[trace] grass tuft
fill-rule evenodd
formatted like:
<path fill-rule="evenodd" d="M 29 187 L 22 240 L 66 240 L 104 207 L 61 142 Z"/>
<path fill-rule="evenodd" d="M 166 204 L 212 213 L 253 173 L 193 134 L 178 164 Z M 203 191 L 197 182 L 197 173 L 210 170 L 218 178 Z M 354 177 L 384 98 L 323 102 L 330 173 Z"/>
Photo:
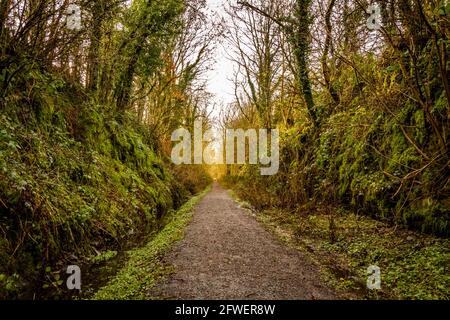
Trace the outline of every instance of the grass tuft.
<path fill-rule="evenodd" d="M 108 284 L 100 289 L 92 298 L 95 300 L 132 300 L 148 299 L 152 298 L 149 293 L 150 289 L 162 278 L 173 272 L 173 268 L 162 263 L 160 259 L 163 254 L 176 242 L 183 238 L 185 228 L 191 220 L 194 206 L 211 190 L 209 186 L 205 191 L 192 198 L 177 211 L 167 217 L 167 223 L 163 229 L 150 241 L 145 246 L 132 250 L 128 251 L 128 260 L 126 264 Z"/>

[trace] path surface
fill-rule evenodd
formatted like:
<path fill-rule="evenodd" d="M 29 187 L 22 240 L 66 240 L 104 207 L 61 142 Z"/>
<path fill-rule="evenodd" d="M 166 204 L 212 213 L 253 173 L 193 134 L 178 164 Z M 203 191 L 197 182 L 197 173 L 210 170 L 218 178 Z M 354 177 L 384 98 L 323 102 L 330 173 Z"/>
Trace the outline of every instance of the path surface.
<path fill-rule="evenodd" d="M 212 190 L 196 207 L 194 217 L 187 229 L 185 238 L 164 258 L 164 262 L 174 265 L 176 272 L 156 288 L 154 293 L 165 299 L 326 299 L 335 299 L 333 292 L 321 283 L 317 269 L 298 251 L 286 247 L 267 231 L 232 199 L 226 190 L 215 184 Z"/>

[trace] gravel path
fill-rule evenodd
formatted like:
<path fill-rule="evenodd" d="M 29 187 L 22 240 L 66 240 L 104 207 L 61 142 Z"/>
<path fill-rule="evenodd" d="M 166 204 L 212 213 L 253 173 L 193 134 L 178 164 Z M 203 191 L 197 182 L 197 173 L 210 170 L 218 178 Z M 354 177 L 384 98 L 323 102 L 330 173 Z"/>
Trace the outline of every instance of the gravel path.
<path fill-rule="evenodd" d="M 212 190 L 196 207 L 193 219 L 186 231 L 185 239 L 180 242 L 164 257 L 164 261 L 175 266 L 175 273 L 157 287 L 154 293 L 165 299 L 238 299 L 331 299 L 336 298 L 334 292 L 321 283 L 317 269 L 298 251 L 286 247 L 267 231 L 250 215 L 242 209 L 230 196 L 226 190 L 215 184 Z"/>

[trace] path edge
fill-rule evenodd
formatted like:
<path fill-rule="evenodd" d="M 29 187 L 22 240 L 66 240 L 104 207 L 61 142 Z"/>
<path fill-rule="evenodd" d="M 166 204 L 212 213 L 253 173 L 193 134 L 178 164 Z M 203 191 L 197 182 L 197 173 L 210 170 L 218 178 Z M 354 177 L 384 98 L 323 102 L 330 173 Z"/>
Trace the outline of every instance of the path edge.
<path fill-rule="evenodd" d="M 158 299 L 158 297 L 152 297 L 148 294 L 152 288 L 163 279 L 173 272 L 173 267 L 164 265 L 161 260 L 165 253 L 169 251 L 176 243 L 184 238 L 186 229 L 194 215 L 195 206 L 212 190 L 211 184 L 202 192 L 194 196 L 175 212 L 168 217 L 168 222 L 164 227 L 157 235 L 144 245 L 140 247 L 127 252 L 128 260 L 125 264 L 110 281 L 96 292 L 91 298 L 91 300 L 129 300 Z"/>

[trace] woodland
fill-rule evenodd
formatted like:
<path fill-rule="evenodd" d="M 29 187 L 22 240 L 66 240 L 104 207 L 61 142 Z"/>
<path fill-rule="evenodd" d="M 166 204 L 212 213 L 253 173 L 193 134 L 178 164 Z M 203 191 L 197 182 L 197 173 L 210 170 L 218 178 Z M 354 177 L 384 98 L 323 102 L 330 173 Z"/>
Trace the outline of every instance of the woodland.
<path fill-rule="evenodd" d="M 158 233 L 184 203 L 217 180 L 254 210 L 276 212 L 271 219 L 291 225 L 297 233 L 314 232 L 314 226 L 297 221 L 313 212 L 325 217 L 327 241 L 334 245 L 350 230 L 361 228 L 338 222 L 353 216 L 371 219 L 390 228 L 437 239 L 421 246 L 429 254 L 416 259 L 418 274 L 428 262 L 438 284 L 424 293 L 407 292 L 401 298 L 449 298 L 450 270 L 450 111 L 450 3 L 445 0 L 223 0 L 221 15 L 210 13 L 207 0 L 0 0 L 0 299 L 54 297 L 65 285 L 61 270 L 70 263 L 89 266 L 104 261 Z M 280 166 L 277 175 L 262 176 L 258 165 L 176 165 L 171 161 L 172 133 L 180 127 L 193 129 L 195 120 L 202 120 L 204 128 L 221 132 L 227 128 L 280 130 Z M 234 68 L 232 80 L 233 102 L 221 106 L 208 90 L 208 74 L 217 62 L 217 48 L 222 46 Z"/>

